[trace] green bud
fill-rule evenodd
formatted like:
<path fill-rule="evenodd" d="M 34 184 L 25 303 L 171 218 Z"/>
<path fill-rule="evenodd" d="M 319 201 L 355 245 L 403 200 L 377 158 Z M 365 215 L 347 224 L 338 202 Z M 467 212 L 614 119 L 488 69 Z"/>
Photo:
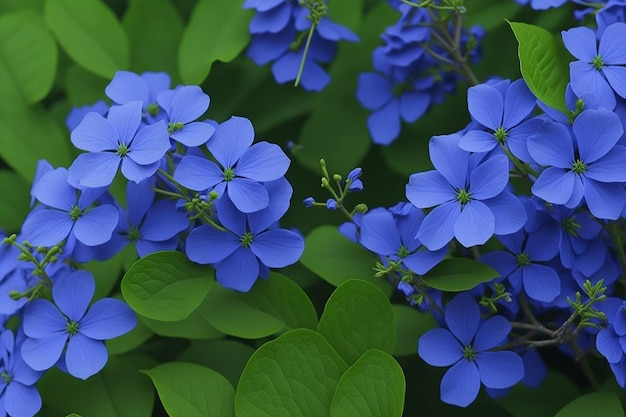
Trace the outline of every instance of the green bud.
<path fill-rule="evenodd" d="M 354 208 L 354 212 L 357 213 L 366 213 L 368 210 L 368 206 L 364 203 L 358 203 Z"/>
<path fill-rule="evenodd" d="M 333 176 L 333 180 L 336 182 L 340 182 L 342 179 L 341 175 L 337 174 L 334 174 Z"/>
<path fill-rule="evenodd" d="M 322 177 L 321 180 L 321 186 L 324 187 L 328 187 L 329 185 L 328 179 L 326 177 Z"/>
<path fill-rule="evenodd" d="M 215 200 L 215 199 L 219 198 L 219 194 L 215 191 L 214 190 L 210 192 L 209 192 L 208 196 L 211 200 Z"/>
<path fill-rule="evenodd" d="M 14 290 L 13 290 L 9 292 L 9 294 L 10 298 L 17 301 L 23 297 L 23 294 L 18 291 Z"/>

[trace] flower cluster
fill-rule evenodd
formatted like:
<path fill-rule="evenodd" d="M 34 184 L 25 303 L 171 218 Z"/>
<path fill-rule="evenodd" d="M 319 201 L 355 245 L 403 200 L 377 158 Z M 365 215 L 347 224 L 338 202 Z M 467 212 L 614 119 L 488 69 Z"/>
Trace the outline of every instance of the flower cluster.
<path fill-rule="evenodd" d="M 272 62 L 271 70 L 276 81 L 280 84 L 296 80 L 307 91 L 321 91 L 330 81 L 330 77 L 322 65 L 330 63 L 336 54 L 338 40 L 355 42 L 359 40 L 358 36 L 345 27 L 332 21 L 327 15 L 328 9 L 324 1 L 305 0 L 298 2 L 290 0 L 246 0 L 243 7 L 256 10 L 256 14 L 250 23 L 249 30 L 253 37 L 246 54 L 258 65 L 264 65 Z"/>
<path fill-rule="evenodd" d="M 428 8 L 417 8 L 407 4 L 401 4 L 396 7 L 400 13 L 397 23 L 387 28 L 381 36 L 384 45 L 375 49 L 372 55 L 373 66 L 376 72 L 360 74 L 357 88 L 357 98 L 364 107 L 372 112 L 366 122 L 374 143 L 388 145 L 398 137 L 401 129 L 401 119 L 409 123 L 416 122 L 433 104 L 442 103 L 446 93 L 453 91 L 458 81 L 464 79 L 474 82 L 473 77 L 467 70 L 467 64 L 478 60 L 480 56 L 480 49 L 478 45 L 485 33 L 478 25 L 469 29 L 462 28 L 462 13 L 435 12 Z"/>
<path fill-rule="evenodd" d="M 67 121 L 73 144 L 83 151 L 68 168 L 55 167 L 44 161 L 39 162 L 31 193 L 33 206 L 19 233 L 5 238 L 0 259 L 0 414 L 32 416 L 41 408 L 41 399 L 34 384 L 45 371 L 55 366 L 77 378 L 86 379 L 100 371 L 107 363 L 108 353 L 104 341 L 127 333 L 138 323 L 134 313 L 124 302 L 114 298 L 101 298 L 92 303 L 96 286 L 94 276 L 81 265 L 93 260 L 105 261 L 130 245 L 138 258 L 162 250 L 181 250 L 194 262 L 213 265 L 218 283 L 230 289 L 248 291 L 259 277 L 267 277 L 270 269 L 294 264 L 303 252 L 304 242 L 300 233 L 280 228 L 278 223 L 289 207 L 292 189 L 284 176 L 291 162 L 278 145 L 262 141 L 255 143 L 254 128 L 248 119 L 234 116 L 223 123 L 199 119 L 209 108 L 210 99 L 199 86 L 180 85 L 170 89 L 170 77 L 164 73 L 135 74 L 120 70 L 104 90 L 112 103 L 109 107 L 102 102 L 73 111 Z M 110 190 L 120 179 L 126 183 L 126 198 L 116 199 Z M 6 327 L 12 317 L 19 317 L 19 327 Z"/>
<path fill-rule="evenodd" d="M 345 211 L 351 221 L 339 228 L 345 235 L 378 256 L 377 276 L 386 276 L 413 305 L 433 313 L 440 327 L 426 332 L 419 340 L 418 354 L 430 365 L 449 367 L 441 382 L 442 401 L 464 407 L 474 402 L 482 385 L 491 396 L 498 396 L 519 382 L 536 387 L 546 373 L 540 357 L 534 353 L 536 347 L 570 345 L 566 352 L 576 358 L 593 349 L 606 358 L 620 386 L 626 387 L 625 303 L 616 286 L 626 264 L 622 227 L 626 209 L 626 134 L 626 54 L 618 39 L 626 39 L 626 23 L 597 13 L 598 31 L 581 26 L 562 32 L 562 40 L 573 57 L 566 94 L 567 113 L 550 108 L 533 95 L 524 80 L 493 80 L 468 88 L 467 101 L 472 121 L 459 132 L 431 137 L 429 144 L 430 159 L 435 169 L 411 175 L 405 190 L 409 203 L 401 203 L 389 209 L 375 208 L 365 213 Z M 495 277 L 451 298 L 425 278 L 448 255 L 472 259 L 475 264 L 492 269 Z M 402 63 L 414 62 L 428 54 L 399 46 L 414 42 L 419 45 L 433 35 L 416 21 L 427 18 L 423 8 L 404 9 L 403 24 L 394 27 L 398 38 L 374 54 L 380 59 Z M 377 86 L 392 87 L 381 75 L 368 74 L 361 77 L 363 89 L 360 97 L 402 112 L 404 95 L 383 94 Z M 380 119 L 380 131 L 395 137 L 396 127 Z"/>

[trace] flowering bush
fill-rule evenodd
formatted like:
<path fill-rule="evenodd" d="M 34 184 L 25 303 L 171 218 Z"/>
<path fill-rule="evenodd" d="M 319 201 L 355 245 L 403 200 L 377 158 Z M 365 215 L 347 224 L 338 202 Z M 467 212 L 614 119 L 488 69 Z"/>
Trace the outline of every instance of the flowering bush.
<path fill-rule="evenodd" d="M 174 1 L 37 0 L 29 2 L 0 1 L 0 190 L 7 196 L 0 210 L 0 416 L 376 416 L 453 415 L 560 416 L 623 416 L 626 403 L 626 48 L 626 4 L 625 0 L 465 2 L 461 0 L 316 0 Z"/>

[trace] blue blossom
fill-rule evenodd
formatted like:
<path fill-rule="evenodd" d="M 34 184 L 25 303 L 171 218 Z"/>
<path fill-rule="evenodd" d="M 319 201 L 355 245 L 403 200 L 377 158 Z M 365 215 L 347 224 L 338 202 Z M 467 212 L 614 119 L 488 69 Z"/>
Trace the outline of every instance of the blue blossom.
<path fill-rule="evenodd" d="M 117 71 L 111 81 L 105 88 L 106 95 L 116 104 L 120 105 L 128 103 L 132 101 L 138 101 L 142 103 L 142 107 L 144 119 L 150 124 L 163 117 L 162 111 L 157 102 L 157 98 L 160 93 L 169 90 L 171 81 L 170 77 L 167 73 L 161 72 L 145 72 L 140 75 L 127 71 Z"/>
<path fill-rule="evenodd" d="M 162 107 L 166 114 L 167 127 L 170 138 L 187 146 L 199 146 L 207 142 L 211 137 L 216 129 L 211 123 L 195 121 L 206 112 L 210 104 L 210 100 L 209 96 L 205 94 L 199 86 L 180 86 L 173 90 L 167 90 L 158 95 L 157 100 L 158 104 Z"/>
<path fill-rule="evenodd" d="M 108 354 L 104 340 L 115 338 L 128 332 L 136 325 L 136 318 L 132 310 L 122 301 L 111 298 L 102 298 L 89 307 L 95 291 L 95 282 L 93 277 L 88 271 L 76 271 L 56 281 L 52 288 L 52 302 L 45 299 L 36 299 L 29 303 L 24 312 L 23 329 L 27 338 L 23 343 L 21 352 L 25 362 L 35 370 L 42 371 L 48 369 L 57 363 L 63 356 L 66 369 L 71 375 L 85 380 L 101 370 L 107 362 Z"/>
<path fill-rule="evenodd" d="M 44 205 L 29 214 L 22 227 L 23 237 L 33 245 L 47 247 L 55 245 L 68 238 L 75 239 L 84 244 L 90 246 L 98 245 L 108 241 L 118 222 L 118 211 L 114 206 L 107 204 L 92 206 L 105 190 L 103 188 L 78 190 L 67 182 L 68 174 L 66 169 L 58 168 L 45 174 L 33 187 L 33 194 L 38 201 Z"/>
<path fill-rule="evenodd" d="M 203 157 L 188 155 L 181 160 L 174 173 L 174 178 L 182 185 L 192 190 L 201 191 L 213 188 L 219 196 L 227 195 L 238 209 L 246 214 L 266 208 L 269 203 L 269 195 L 261 182 L 276 180 L 285 174 L 290 163 L 289 159 L 278 145 L 265 142 L 259 142 L 253 145 L 254 135 L 254 129 L 250 121 L 246 118 L 234 116 L 220 125 L 207 145 L 216 160 L 217 164 Z"/>
<path fill-rule="evenodd" d="M 488 388 L 501 389 L 511 387 L 524 377 L 524 365 L 521 357 L 516 353 L 504 350 L 498 351 L 490 351 L 505 342 L 511 330 L 511 326 L 508 320 L 502 316 L 494 316 L 481 323 L 479 306 L 470 295 L 464 293 L 457 296 L 449 302 L 445 309 L 445 322 L 448 329 L 441 328 L 430 330 L 421 336 L 419 340 L 418 353 L 423 360 L 433 366 L 452 366 L 445 374 L 441 382 L 441 400 L 447 403 L 464 407 L 472 403 L 478 394 L 481 384 Z"/>
<path fill-rule="evenodd" d="M 336 200 L 332 198 L 328 198 L 325 204 L 326 204 L 326 208 L 330 210 L 337 210 L 337 204 L 338 204 Z"/>
<path fill-rule="evenodd" d="M 620 216 L 626 203 L 626 192 L 622 183 L 626 181 L 626 166 L 623 162 L 626 157 L 626 147 L 616 144 L 623 133 L 621 121 L 616 114 L 605 109 L 584 110 L 574 121 L 572 128 L 573 136 L 566 126 L 553 122 L 546 122 L 540 126 L 536 134 L 529 138 L 529 152 L 533 159 L 539 164 L 547 167 L 541 173 L 532 187 L 533 194 L 551 203 L 564 205 L 569 208 L 574 208 L 580 205 L 584 197 L 589 210 L 596 218 L 615 220 Z"/>
<path fill-rule="evenodd" d="M 304 52 L 307 36 L 313 20 L 308 17 L 312 12 L 304 5 L 290 0 L 247 0 L 242 7 L 253 9 L 257 12 L 251 21 L 249 29 L 253 37 L 246 53 L 258 66 L 273 62 L 271 70 L 276 81 L 280 84 L 295 80 L 304 57 L 304 65 L 299 84 L 307 91 L 321 91 L 330 81 L 330 77 L 322 65 L 331 62 L 337 52 L 336 42 L 340 40 L 358 41 L 358 37 L 350 30 L 330 20 L 323 10 L 327 6 L 319 1 L 309 6 L 316 8 L 315 17 L 316 25 L 305 57 Z"/>
<path fill-rule="evenodd" d="M 304 249 L 304 241 L 301 235 L 290 230 L 271 227 L 286 210 L 283 203 L 278 207 L 270 207 L 263 213 L 244 214 L 237 210 L 230 200 L 222 198 L 218 201 L 217 218 L 226 230 L 220 230 L 209 224 L 200 226 L 191 231 L 186 241 L 186 253 L 190 260 L 202 264 L 214 264 L 217 280 L 222 286 L 244 292 L 248 292 L 259 276 L 262 267 L 280 268 L 293 264 L 298 260 Z M 284 193 L 279 188 L 276 193 Z"/>
<path fill-rule="evenodd" d="M 526 213 L 521 203 L 513 194 L 506 190 L 509 176 L 509 160 L 503 155 L 497 155 L 485 160 L 480 160 L 480 154 L 471 154 L 459 148 L 460 135 L 455 135 L 433 137 L 429 145 L 431 160 L 436 170 L 412 174 L 406 187 L 406 195 L 410 202 L 418 208 L 436 207 L 427 214 L 416 237 L 428 248 L 433 251 L 442 248 L 455 237 L 462 245 L 467 247 L 484 243 L 494 234 L 510 234 L 523 227 L 527 219 Z"/>
<path fill-rule="evenodd" d="M 607 27 L 602 34 L 598 45 L 594 31 L 586 27 L 578 27 L 562 32 L 562 38 L 569 52 L 579 61 L 570 62 L 570 74 L 572 90 L 579 96 L 585 93 L 594 93 L 598 98 L 601 105 L 611 110 L 615 108 L 616 103 L 615 94 L 626 99 L 626 51 L 623 47 L 621 40 L 626 38 L 626 23 L 618 22 Z"/>
<path fill-rule="evenodd" d="M 315 201 L 316 200 L 312 197 L 308 197 L 303 200 L 303 201 L 306 207 L 312 207 L 314 205 Z"/>
<path fill-rule="evenodd" d="M 468 93 L 468 108 L 471 115 L 479 124 L 472 127 L 464 133 L 458 145 L 464 150 L 474 152 L 489 152 L 499 145 L 508 147 L 514 155 L 524 161 L 531 161 L 527 148 L 526 140 L 538 127 L 542 122 L 538 119 L 529 119 L 535 107 L 536 100 L 522 78 L 511 83 L 507 80 L 499 82 L 494 85 L 482 84 L 469 88 Z"/>
<path fill-rule="evenodd" d="M 35 385 L 42 373 L 31 368 L 25 363 L 20 353 L 21 341 L 16 340 L 15 336 L 11 330 L 3 330 L 0 334 L 0 415 L 4 416 L 8 415 L 12 417 L 31 417 L 38 413 L 42 405 L 42 399 Z"/>
<path fill-rule="evenodd" d="M 436 251 L 430 251 L 424 248 L 419 240 L 415 237 L 422 223 L 424 216 L 422 212 L 410 205 L 410 212 L 405 215 L 393 215 L 391 211 L 380 208 L 369 211 L 361 217 L 360 236 L 360 242 L 364 247 L 380 256 L 384 259 L 403 263 L 414 272 L 421 275 L 425 274 L 443 259 L 447 252 L 446 248 L 442 248 Z"/>
<path fill-rule="evenodd" d="M 138 182 L 153 175 L 160 166 L 160 162 L 170 146 L 166 127 L 164 122 L 160 121 L 149 126 L 141 127 L 142 113 L 141 102 L 133 101 L 123 105 L 111 107 L 106 119 L 96 113 L 90 113 L 85 116 L 80 124 L 72 131 L 71 138 L 72 143 L 78 148 L 90 152 L 79 155 L 68 170 L 68 181 L 78 187 L 104 187 L 111 184 L 119 168 L 124 176 L 131 181 Z"/>

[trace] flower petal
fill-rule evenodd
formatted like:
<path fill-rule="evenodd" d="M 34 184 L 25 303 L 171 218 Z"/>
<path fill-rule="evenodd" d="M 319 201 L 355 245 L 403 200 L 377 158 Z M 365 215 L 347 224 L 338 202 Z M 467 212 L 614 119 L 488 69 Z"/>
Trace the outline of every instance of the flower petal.
<path fill-rule="evenodd" d="M 87 187 L 96 188 L 109 186 L 113 181 L 122 160 L 120 156 L 112 152 L 96 152 L 94 153 L 86 153 L 79 155 L 68 169 L 68 182 L 78 187 Z"/>
<path fill-rule="evenodd" d="M 480 375 L 476 366 L 473 362 L 465 360 L 461 360 L 449 369 L 444 376 L 441 382 L 440 388 L 441 392 L 441 400 L 446 403 L 462 407 L 466 407 L 476 399 L 480 389 Z"/>
<path fill-rule="evenodd" d="M 188 155 L 183 157 L 176 168 L 173 176 L 175 180 L 185 187 L 195 191 L 204 191 L 216 185 L 224 180 L 224 172 L 214 163 L 204 158 L 192 155 Z"/>
<path fill-rule="evenodd" d="M 482 352 L 494 348 L 505 341 L 511 330 L 511 324 L 505 317 L 498 315 L 490 318 L 480 325 L 477 331 L 472 348 L 477 352 Z"/>
<path fill-rule="evenodd" d="M 68 237 L 74 224 L 67 212 L 54 209 L 42 209 L 31 213 L 24 222 L 22 228 L 23 236 L 31 245 L 38 246 L 50 247 L 59 243 Z"/>
<path fill-rule="evenodd" d="M 451 241 L 454 236 L 454 227 L 461 213 L 461 206 L 457 201 L 453 201 L 441 205 L 432 210 L 424 219 L 416 237 L 429 249 L 434 251 L 444 247 Z"/>
<path fill-rule="evenodd" d="M 216 276 L 217 281 L 224 287 L 243 292 L 249 291 L 259 275 L 259 266 L 257 258 L 249 248 L 239 248 L 222 261 L 215 264 Z"/>
<path fill-rule="evenodd" d="M 69 335 L 66 333 L 60 333 L 52 337 L 37 339 L 28 338 L 23 342 L 21 350 L 22 357 L 27 364 L 34 370 L 41 371 L 51 368 L 60 358 Z"/>
<path fill-rule="evenodd" d="M 502 95 L 492 86 L 485 84 L 481 84 L 468 89 L 468 109 L 473 118 L 484 126 L 494 131 L 501 127 L 504 108 L 504 103 Z"/>
<path fill-rule="evenodd" d="M 91 273 L 83 270 L 79 270 L 61 278 L 53 285 L 52 292 L 53 299 L 59 309 L 72 321 L 79 322 L 84 316 L 88 306 L 95 293 L 95 281 Z"/>
<path fill-rule="evenodd" d="M 108 354 L 107 349 L 103 341 L 90 339 L 79 332 L 69 340 L 65 356 L 65 363 L 68 371 L 71 375 L 84 380 L 97 373 L 104 367 L 108 359 Z"/>
<path fill-rule="evenodd" d="M 118 223 L 119 217 L 119 212 L 113 205 L 102 205 L 93 208 L 78 218 L 74 226 L 73 233 L 77 240 L 88 246 L 93 246 L 105 243 L 110 240 L 113 232 Z"/>
<path fill-rule="evenodd" d="M 53 337 L 65 337 L 66 333 L 67 321 L 55 306 L 50 301 L 42 299 L 35 299 L 28 304 L 24 312 L 22 327 L 26 336 L 30 338 L 34 338 L 39 339 Z"/>
<path fill-rule="evenodd" d="M 459 342 L 448 330 L 439 328 L 430 330 L 425 333 L 419 338 L 418 349 L 419 356 L 427 363 L 432 366 L 449 366 L 457 362 L 463 358 L 462 346 Z"/>
<path fill-rule="evenodd" d="M 241 156 L 252 144 L 255 133 L 252 124 L 249 119 L 241 117 L 233 116 L 230 119 L 220 124 L 217 128 L 211 139 L 206 145 L 218 162 L 225 168 L 231 168 L 238 161 Z"/>
<path fill-rule="evenodd" d="M 453 298 L 445 307 L 445 321 L 452 334 L 460 341 L 463 346 L 468 346 L 472 344 L 472 340 L 476 333 L 480 320 L 480 310 L 478 304 L 469 293 L 461 293 Z"/>
<path fill-rule="evenodd" d="M 171 107 L 169 114 L 169 119 L 170 123 L 182 123 L 186 124 L 196 120 L 206 112 L 210 103 L 210 99 L 208 95 L 204 93 L 199 86 L 189 85 L 191 86 L 183 86 L 178 89 L 172 98 Z"/>
<path fill-rule="evenodd" d="M 252 251 L 264 265 L 273 268 L 281 268 L 295 263 L 300 257 L 304 249 L 304 241 L 301 235 L 292 231 L 285 229 L 274 229 L 260 234 L 254 237 L 250 247 Z"/>
<path fill-rule="evenodd" d="M 480 378 L 482 382 L 486 387 L 498 389 L 508 388 L 514 385 L 522 379 L 524 375 L 524 365 L 520 356 L 514 352 L 506 351 L 501 351 L 497 352 L 479 352 L 475 360 L 480 374 Z"/>
<path fill-rule="evenodd" d="M 228 183 L 227 192 L 229 197 L 237 209 L 244 213 L 250 213 L 258 211 L 267 207 L 269 203 L 269 194 L 263 185 L 255 181 L 244 178 L 238 178 L 236 177 Z"/>
<path fill-rule="evenodd" d="M 230 255 L 241 246 L 239 238 L 231 232 L 220 231 L 209 225 L 202 225 L 191 231 L 186 240 L 186 253 L 190 260 L 202 264 L 206 264 L 218 262 L 224 259 Z"/>
<path fill-rule="evenodd" d="M 489 208 L 483 203 L 479 201 L 471 201 L 464 206 L 454 225 L 454 236 L 463 246 L 468 247 L 484 244 L 487 240 L 493 236 L 495 228 L 495 219 L 493 214 Z"/>
<path fill-rule="evenodd" d="M 234 175 L 251 179 L 259 182 L 272 181 L 284 176 L 290 164 L 290 160 L 278 145 L 265 142 L 260 142 L 253 145 L 242 154 L 237 164 Z"/>
<path fill-rule="evenodd" d="M 137 323 L 137 319 L 134 313 L 127 304 L 120 300 L 109 298 L 104 298 L 95 302 L 89 309 L 79 325 L 79 332 L 89 338 L 97 340 L 105 340 L 114 338 L 122 335 L 133 329 Z"/>

